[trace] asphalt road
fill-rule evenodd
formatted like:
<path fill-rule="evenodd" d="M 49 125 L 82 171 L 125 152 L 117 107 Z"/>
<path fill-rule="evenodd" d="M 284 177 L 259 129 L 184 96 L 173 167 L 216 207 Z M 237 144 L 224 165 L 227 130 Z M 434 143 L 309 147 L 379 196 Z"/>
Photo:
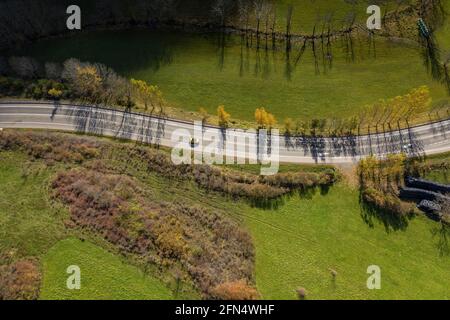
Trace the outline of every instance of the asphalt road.
<path fill-rule="evenodd" d="M 27 128 L 82 132 L 138 141 L 170 147 L 174 146 L 178 142 L 172 140 L 172 135 L 176 129 L 184 129 L 186 133 L 193 135 L 194 129 L 192 123 L 169 119 L 162 119 L 146 115 L 105 108 L 47 103 L 17 102 L 2 102 L 0 106 L 0 128 Z M 279 161 L 285 163 L 309 163 L 338 164 L 353 163 L 366 156 L 372 154 L 383 156 L 390 153 L 406 152 L 410 156 L 427 155 L 450 151 L 450 119 L 408 129 L 370 135 L 329 138 L 279 137 Z M 226 133 L 232 137 L 242 137 L 246 134 L 240 130 L 228 129 Z M 218 137 L 223 137 L 224 133 L 221 129 L 213 127 L 207 127 L 209 132 L 216 133 Z M 225 148 L 224 155 L 233 156 L 235 151 Z M 256 146 L 252 143 L 240 151 L 246 152 L 251 148 Z M 241 140 L 237 145 L 242 146 L 245 140 Z M 276 149 L 276 144 L 272 144 L 272 150 Z M 241 152 L 236 157 L 243 157 Z"/>

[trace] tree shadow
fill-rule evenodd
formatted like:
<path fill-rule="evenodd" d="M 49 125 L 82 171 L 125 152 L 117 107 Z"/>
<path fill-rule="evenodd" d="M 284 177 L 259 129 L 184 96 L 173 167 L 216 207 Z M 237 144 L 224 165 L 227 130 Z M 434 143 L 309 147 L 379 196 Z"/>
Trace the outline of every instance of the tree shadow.
<path fill-rule="evenodd" d="M 450 226 L 447 225 L 443 223 L 439 223 L 441 225 L 434 227 L 430 230 L 433 237 L 433 238 L 437 238 L 437 241 L 436 246 L 439 252 L 440 256 L 449 256 L 450 254 L 450 246 L 449 242 L 450 236 Z"/>

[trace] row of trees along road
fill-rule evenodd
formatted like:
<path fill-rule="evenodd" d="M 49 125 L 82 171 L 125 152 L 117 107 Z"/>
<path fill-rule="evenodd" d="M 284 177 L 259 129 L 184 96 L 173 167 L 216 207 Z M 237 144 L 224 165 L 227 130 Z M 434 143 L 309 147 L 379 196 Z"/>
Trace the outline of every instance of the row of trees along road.
<path fill-rule="evenodd" d="M 9 93 L 13 95 L 22 93 L 27 97 L 38 99 L 49 99 L 57 100 L 61 99 L 74 100 L 97 105 L 116 105 L 124 107 L 129 110 L 138 104 L 143 106 L 146 111 L 156 112 L 162 116 L 165 112 L 164 108 L 165 104 L 162 92 L 157 86 L 151 85 L 144 81 L 133 79 L 129 80 L 119 75 L 113 70 L 102 64 L 96 63 L 82 62 L 76 59 L 71 58 L 61 64 L 52 62 L 41 63 L 30 57 L 12 57 L 5 59 L 0 57 L 0 83 L 6 87 L 10 87 L 15 90 L 5 90 L 8 88 L 1 88 L 1 92 Z"/>
<path fill-rule="evenodd" d="M 429 89 L 426 85 L 413 89 L 407 94 L 389 99 L 382 99 L 372 105 L 368 105 L 362 110 L 360 114 L 347 118 L 317 118 L 309 120 L 286 118 L 283 124 L 286 135 L 329 135 L 333 136 L 359 134 L 363 132 L 375 132 L 398 129 L 404 125 L 409 126 L 412 119 L 427 115 L 431 120 L 433 112 L 438 114 L 442 110 L 446 111 L 448 116 L 448 104 L 444 104 L 437 107 L 431 108 L 432 101 Z M 274 115 L 263 108 L 257 108 L 255 111 L 255 121 L 258 127 L 270 129 L 277 125 L 277 121 Z M 223 105 L 218 107 L 217 114 L 219 121 L 219 126 L 224 127 L 229 127 L 230 114 L 226 111 Z M 200 112 L 204 121 L 208 118 L 206 110 L 201 107 Z"/>

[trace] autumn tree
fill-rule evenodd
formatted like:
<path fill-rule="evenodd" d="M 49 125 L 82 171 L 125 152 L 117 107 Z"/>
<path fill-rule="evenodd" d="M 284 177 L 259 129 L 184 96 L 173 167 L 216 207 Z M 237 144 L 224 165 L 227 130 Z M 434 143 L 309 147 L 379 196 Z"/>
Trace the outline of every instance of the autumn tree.
<path fill-rule="evenodd" d="M 149 103 L 150 105 L 151 103 L 152 107 L 151 113 L 153 113 L 155 107 L 154 106 L 153 101 L 156 89 L 155 87 L 150 85 L 146 82 L 141 80 L 137 80 L 132 78 L 130 81 L 133 87 L 134 92 L 135 92 L 137 97 L 144 105 L 145 110 L 147 111 L 148 109 Z"/>
<path fill-rule="evenodd" d="M 291 118 L 286 118 L 284 121 L 284 123 L 285 131 L 287 135 L 291 135 L 295 129 L 295 125 L 293 119 Z"/>
<path fill-rule="evenodd" d="M 255 120 L 258 125 L 259 129 L 266 128 L 271 129 L 277 123 L 276 119 L 274 115 L 268 112 L 263 108 L 257 108 L 255 111 Z"/>
<path fill-rule="evenodd" d="M 405 120 L 408 122 L 412 116 L 416 116 L 427 111 L 431 104 L 431 100 L 429 88 L 426 86 L 421 86 L 421 87 L 413 89 L 410 93 L 405 96 L 405 103 L 407 106 L 407 110 L 405 114 Z"/>
<path fill-rule="evenodd" d="M 309 128 L 309 123 L 310 122 L 299 119 L 296 122 L 296 131 L 302 135 L 304 135 L 308 132 Z"/>
<path fill-rule="evenodd" d="M 75 89 L 80 96 L 84 98 L 90 98 L 90 100 L 94 102 L 98 102 L 101 94 L 102 88 L 102 79 L 98 73 L 96 68 L 93 66 L 87 65 L 89 66 L 79 66 L 76 70 L 76 76 Z"/>
<path fill-rule="evenodd" d="M 225 111 L 225 107 L 222 105 L 220 105 L 217 109 L 217 115 L 219 119 L 219 126 L 223 128 L 227 128 L 229 125 L 230 118 L 230 114 L 229 113 Z"/>
<path fill-rule="evenodd" d="M 57 89 L 55 88 L 51 88 L 48 92 L 49 97 L 54 100 L 59 100 L 61 97 L 63 93 L 62 90 Z"/>

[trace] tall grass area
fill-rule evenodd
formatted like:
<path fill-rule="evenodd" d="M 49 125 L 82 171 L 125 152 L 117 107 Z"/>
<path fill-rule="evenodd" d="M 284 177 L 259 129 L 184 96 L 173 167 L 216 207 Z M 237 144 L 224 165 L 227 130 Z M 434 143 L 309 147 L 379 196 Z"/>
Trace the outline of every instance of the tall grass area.
<path fill-rule="evenodd" d="M 30 256 L 40 256 L 58 241 L 67 236 L 63 221 L 68 215 L 67 211 L 62 208 L 55 208 L 51 206 L 46 190 L 47 182 L 51 174 L 45 167 L 36 163 L 27 162 L 26 156 L 17 152 L 0 152 L 0 252 L 12 252 L 15 258 L 20 258 Z"/>
<path fill-rule="evenodd" d="M 447 153 L 436 155 L 431 156 L 427 158 L 427 162 L 430 167 L 426 172 L 422 174 L 422 177 L 429 180 L 444 184 L 450 184 L 450 171 L 449 167 L 450 159 L 450 154 L 448 151 Z"/>
<path fill-rule="evenodd" d="M 100 300 L 107 299 L 127 300 L 142 299 L 148 300 L 173 299 L 173 293 L 160 280 L 145 274 L 137 268 L 128 264 L 117 256 L 89 242 L 73 238 L 70 238 L 59 242 L 45 255 L 43 263 L 44 275 L 40 299 L 58 300 L 67 299 L 73 300 L 94 299 Z M 69 275 L 64 271 L 71 265 L 79 265 L 81 272 L 81 290 L 69 290 L 66 285 L 66 281 Z"/>
<path fill-rule="evenodd" d="M 123 161 L 121 155 L 117 154 L 106 161 L 111 168 L 136 179 L 151 190 L 151 198 L 174 203 L 182 198 L 185 205 L 208 208 L 226 218 L 230 217 L 251 236 L 255 250 L 255 275 L 257 288 L 264 299 L 297 299 L 296 290 L 301 287 L 307 290 L 307 299 L 450 299 L 448 272 L 450 261 L 449 239 L 450 230 L 422 215 L 400 221 L 374 213 L 370 214 L 361 209 L 358 190 L 343 181 L 332 187 L 287 196 L 270 210 L 259 208 L 249 202 L 200 188 L 192 181 L 164 177 L 150 170 L 144 161 Z M 89 299 L 138 299 L 199 298 L 199 294 L 188 285 L 181 287 L 182 296 L 174 297 L 171 269 L 155 273 L 143 271 L 135 257 L 119 257 L 113 247 L 87 232 L 65 227 L 69 212 L 56 201 L 50 202 L 47 188 L 55 173 L 78 165 L 69 163 L 46 166 L 39 159 L 29 163 L 24 153 L 1 151 L 0 157 L 0 252 L 14 252 L 16 259 L 31 256 L 38 257 L 42 263 L 43 281 L 41 288 L 41 299 Z M 82 291 L 74 292 L 65 289 L 67 277 L 66 270 L 68 265 L 80 265 L 82 274 Z M 381 267 L 381 290 L 367 290 L 367 268 L 370 264 Z M 327 171 L 327 166 L 316 167 L 288 165 L 282 167 L 282 171 Z M 258 166 L 239 169 L 248 172 L 258 172 Z M 112 150 L 119 153 L 121 144 L 117 143 Z M 84 242 L 75 238 L 84 237 Z"/>
<path fill-rule="evenodd" d="M 68 212 L 64 207 L 50 199 L 47 190 L 48 184 L 56 170 L 61 167 L 49 168 L 39 161 L 29 161 L 27 156 L 20 152 L 9 152 L 1 151 L 0 157 L 0 265 L 10 260 L 15 261 L 23 258 L 34 257 L 41 263 L 41 271 L 44 279 L 41 289 L 41 299 L 174 299 L 171 289 L 148 272 L 144 275 L 141 271 L 124 260 L 89 242 L 82 242 L 74 238 L 63 240 L 68 237 L 80 235 L 76 230 L 66 228 L 64 223 L 68 217 Z M 82 270 L 82 290 L 69 292 L 66 288 L 67 277 L 66 270 L 69 265 L 79 265 Z"/>
<path fill-rule="evenodd" d="M 276 211 L 267 211 L 249 208 L 244 209 L 246 219 L 254 238 L 256 250 L 256 275 L 257 287 L 265 299 L 293 299 L 297 297 L 295 290 L 301 286 L 308 291 L 307 299 L 450 299 L 448 271 L 450 260 L 448 253 L 450 230 L 442 231 L 441 225 L 420 215 L 409 221 L 408 225 L 396 230 L 393 226 L 371 217 L 372 227 L 364 222 L 358 199 L 358 192 L 343 184 L 331 188 L 325 196 L 317 192 L 308 199 L 295 196 Z M 368 290 L 366 286 L 367 268 L 371 265 L 378 265 L 381 269 L 381 290 Z M 334 280 L 330 270 L 336 271 L 337 275 Z"/>

